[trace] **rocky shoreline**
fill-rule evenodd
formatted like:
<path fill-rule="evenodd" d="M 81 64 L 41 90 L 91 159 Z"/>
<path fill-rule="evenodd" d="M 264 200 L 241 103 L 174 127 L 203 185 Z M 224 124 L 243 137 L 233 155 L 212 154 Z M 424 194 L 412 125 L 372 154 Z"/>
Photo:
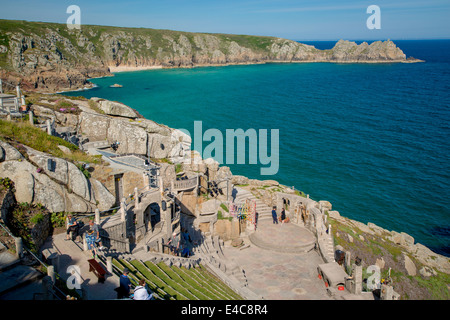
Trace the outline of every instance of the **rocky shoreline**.
<path fill-rule="evenodd" d="M 88 78 L 110 76 L 115 72 L 161 68 L 187 68 L 203 66 L 221 66 L 243 64 L 310 62 L 355 63 L 403 63 L 422 62 L 420 60 L 406 56 L 392 41 L 376 41 L 370 44 L 366 42 L 359 44 L 345 40 L 339 40 L 333 48 L 328 50 L 319 50 L 313 46 L 286 39 L 271 37 L 236 35 L 194 33 L 163 30 L 93 26 L 84 26 L 79 30 L 68 30 L 64 24 L 28 22 L 24 21 L 0 20 L 0 30 L 4 37 L 0 41 L 0 77 L 11 83 L 11 90 L 19 83 L 24 90 L 50 93 L 80 89 L 89 86 Z"/>

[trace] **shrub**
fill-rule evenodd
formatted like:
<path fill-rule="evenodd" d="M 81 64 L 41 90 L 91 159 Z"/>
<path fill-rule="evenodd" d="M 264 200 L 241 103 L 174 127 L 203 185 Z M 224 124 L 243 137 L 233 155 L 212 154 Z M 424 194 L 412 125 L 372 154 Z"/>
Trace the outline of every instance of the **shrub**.
<path fill-rule="evenodd" d="M 4 178 L 0 178 L 0 186 L 3 186 L 5 189 L 14 190 L 14 183 L 10 178 L 6 177 Z"/>

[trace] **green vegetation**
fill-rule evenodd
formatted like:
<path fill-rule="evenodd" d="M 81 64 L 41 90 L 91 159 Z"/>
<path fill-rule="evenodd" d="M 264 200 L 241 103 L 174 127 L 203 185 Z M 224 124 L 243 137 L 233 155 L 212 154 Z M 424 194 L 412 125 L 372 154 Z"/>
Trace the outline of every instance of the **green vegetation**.
<path fill-rule="evenodd" d="M 62 212 L 58 213 L 52 213 L 51 216 L 51 223 L 53 228 L 62 227 L 64 227 L 66 222 L 66 214 L 65 212 Z"/>
<path fill-rule="evenodd" d="M 11 39 L 8 33 L 12 32 L 30 36 L 35 35 L 41 37 L 53 32 L 63 37 L 56 45 L 58 51 L 66 61 L 70 62 L 74 66 L 78 66 L 86 61 L 80 61 L 80 56 L 95 57 L 95 64 L 101 65 L 100 60 L 105 61 L 110 60 L 110 52 L 104 49 L 104 40 L 113 37 L 122 42 L 132 43 L 132 46 L 125 46 L 132 51 L 120 49 L 121 61 L 126 62 L 130 53 L 136 56 L 146 59 L 158 59 L 162 61 L 166 58 L 172 58 L 174 52 L 173 41 L 180 42 L 183 37 L 187 40 L 194 54 L 200 51 L 199 45 L 194 39 L 199 36 L 213 36 L 219 39 L 219 48 L 224 54 L 228 54 L 230 45 L 233 41 L 240 46 L 248 48 L 257 53 L 266 54 L 270 52 L 270 47 L 277 38 L 260 36 L 244 35 L 197 33 L 168 30 L 143 28 L 133 28 L 91 25 L 83 25 L 81 31 L 75 30 L 68 30 L 65 24 L 42 22 L 34 22 L 11 20 L 0 20 L 0 44 L 9 48 Z M 0 67 L 10 70 L 14 69 L 7 57 L 7 53 L 1 53 L 0 58 Z M 37 46 L 25 49 L 24 56 L 26 60 L 29 54 L 36 54 L 43 49 Z M 80 33 L 87 39 L 84 46 L 78 42 Z"/>
<path fill-rule="evenodd" d="M 49 213 L 46 208 L 39 204 L 20 203 L 16 205 L 12 212 L 12 216 L 9 220 L 9 227 L 11 231 L 14 235 L 22 238 L 26 247 L 30 249 L 31 251 L 36 252 L 37 249 L 33 241 L 31 234 L 31 229 L 37 224 L 43 222 L 45 218 Z"/>
<path fill-rule="evenodd" d="M 168 300 L 222 300 L 243 299 L 221 281 L 213 275 L 202 266 L 193 267 L 189 269 L 173 265 L 170 267 L 163 262 L 156 264 L 150 261 L 143 263 L 137 260 L 133 260 L 128 262 L 122 259 L 113 259 L 114 273 L 121 274 L 123 268 L 127 267 L 130 271 L 129 276 L 133 284 L 136 285 L 140 279 L 145 279 L 147 285 L 156 297 Z"/>
<path fill-rule="evenodd" d="M 0 178 L 0 192 L 3 189 L 10 190 L 14 190 L 14 183 L 10 178 L 6 177 L 4 178 Z"/>
<path fill-rule="evenodd" d="M 89 100 L 88 103 L 89 107 L 96 112 L 101 114 L 105 114 L 105 112 L 101 109 L 98 107 L 98 103 L 97 102 L 93 100 Z"/>
<path fill-rule="evenodd" d="M 376 264 L 377 259 L 383 258 L 385 265 L 381 270 L 381 279 L 388 279 L 390 270 L 391 284 L 396 292 L 400 294 L 402 300 L 415 299 L 435 300 L 437 299 L 450 300 L 450 293 L 447 286 L 450 282 L 450 275 L 435 270 L 437 274 L 426 278 L 418 272 L 415 276 L 409 276 L 404 265 L 404 256 L 406 253 L 415 265 L 418 271 L 424 266 L 401 246 L 396 244 L 389 239 L 386 234 L 380 232 L 373 234 L 366 233 L 354 226 L 341 222 L 329 217 L 328 220 L 332 227 L 332 231 L 335 244 L 343 247 L 345 251 L 350 251 L 352 258 L 358 257 L 362 259 L 363 263 L 363 279 L 367 279 L 368 275 L 366 270 L 367 266 Z"/>
<path fill-rule="evenodd" d="M 223 203 L 221 203 L 220 206 L 225 212 L 229 212 L 229 210 L 227 206 Z"/>
<path fill-rule="evenodd" d="M 223 211 L 219 210 L 218 211 L 217 219 L 220 220 L 227 220 L 232 221 L 232 217 L 227 217 L 223 216 L 222 212 Z"/>
<path fill-rule="evenodd" d="M 181 172 L 182 172 L 183 168 L 183 166 L 180 162 L 180 164 L 176 164 L 175 167 L 175 171 L 177 174 Z"/>
<path fill-rule="evenodd" d="M 97 156 L 90 156 L 79 150 L 77 146 L 57 137 L 49 135 L 44 131 L 26 122 L 13 122 L 2 120 L 0 118 L 0 139 L 10 143 L 14 146 L 26 157 L 26 149 L 22 146 L 22 144 L 30 147 L 38 151 L 44 152 L 56 157 L 65 159 L 72 162 L 76 161 L 90 163 L 101 163 L 101 158 Z M 72 151 L 69 155 L 65 153 L 57 147 L 60 145 L 68 148 Z"/>

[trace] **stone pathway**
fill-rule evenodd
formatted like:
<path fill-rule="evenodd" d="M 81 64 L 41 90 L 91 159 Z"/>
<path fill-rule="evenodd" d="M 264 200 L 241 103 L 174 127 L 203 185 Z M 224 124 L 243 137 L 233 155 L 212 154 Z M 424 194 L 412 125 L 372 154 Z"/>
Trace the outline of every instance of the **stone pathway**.
<path fill-rule="evenodd" d="M 299 244 L 309 243 L 314 236 L 306 229 L 296 225 L 288 224 L 273 225 L 271 220 L 262 220 L 255 234 L 260 239 L 264 239 L 265 243 L 271 245 L 267 247 L 253 245 L 248 238 L 246 242 L 250 243 L 250 247 L 241 250 L 230 246 L 224 247 L 224 253 L 230 260 L 234 260 L 240 267 L 244 269 L 249 289 L 255 293 L 264 297 L 264 299 L 277 300 L 327 300 L 331 299 L 322 280 L 318 279 L 317 266 L 324 262 L 316 251 L 302 252 L 295 251 L 289 252 L 283 252 L 276 248 L 294 248 Z"/>
<path fill-rule="evenodd" d="M 87 260 L 92 258 L 89 251 L 85 252 L 81 250 L 83 245 L 82 243 L 76 243 L 72 241 L 65 241 L 66 234 L 64 233 L 52 236 L 48 239 L 41 249 L 52 248 L 57 251 L 60 256 L 58 265 L 56 268 L 57 273 L 64 279 L 67 279 L 72 275 L 67 272 L 69 266 L 76 266 L 80 268 L 81 284 L 83 286 L 87 289 L 89 300 L 101 300 L 116 299 L 117 294 L 114 290 L 119 284 L 119 278 L 114 275 L 107 276 L 105 283 L 99 283 L 97 278 L 93 273 L 89 271 L 89 265 Z M 106 271 L 106 266 L 104 265 L 97 259 L 102 266 Z"/>

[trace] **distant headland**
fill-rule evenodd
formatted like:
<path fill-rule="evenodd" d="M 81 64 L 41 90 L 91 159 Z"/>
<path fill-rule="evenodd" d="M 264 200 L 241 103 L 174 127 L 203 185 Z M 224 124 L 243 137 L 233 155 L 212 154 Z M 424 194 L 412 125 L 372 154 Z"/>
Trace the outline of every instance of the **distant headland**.
<path fill-rule="evenodd" d="M 320 50 L 313 46 L 286 39 L 274 37 L 227 34 L 213 34 L 139 28 L 127 28 L 89 25 L 83 25 L 80 30 L 75 29 L 69 30 L 65 24 L 8 20 L 0 20 L 0 77 L 12 83 L 19 84 L 25 90 L 45 92 L 55 92 L 90 87 L 89 78 L 109 76 L 114 72 L 165 68 L 239 64 L 252 64 L 274 62 L 390 63 L 409 63 L 422 61 L 405 55 L 392 41 L 376 41 L 370 44 L 366 42 L 359 44 L 345 40 L 339 40 L 332 49 Z"/>

